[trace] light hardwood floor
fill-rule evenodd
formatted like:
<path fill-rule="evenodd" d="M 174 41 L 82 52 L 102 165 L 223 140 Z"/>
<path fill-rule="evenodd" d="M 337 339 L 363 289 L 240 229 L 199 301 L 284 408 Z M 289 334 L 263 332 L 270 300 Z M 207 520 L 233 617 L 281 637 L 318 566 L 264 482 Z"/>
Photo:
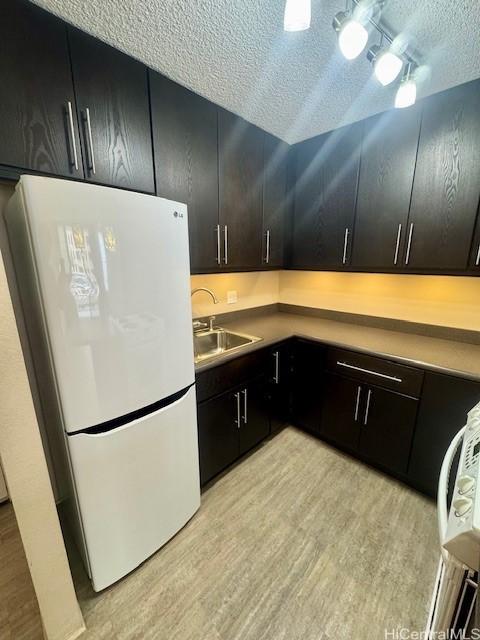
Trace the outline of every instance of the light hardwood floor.
<path fill-rule="evenodd" d="M 36 598 L 20 536 L 12 505 L 8 503 L 0 505 L 0 640 L 41 640 L 43 636 L 41 621 Z"/>
<path fill-rule="evenodd" d="M 88 628 L 84 640 L 301 640 L 384 639 L 384 629 L 407 627 L 423 631 L 439 552 L 436 534 L 436 517 L 433 503 L 399 483 L 342 454 L 297 429 L 287 428 L 214 483 L 203 495 L 201 510 L 169 544 L 121 582 L 100 594 L 94 594 L 77 562 L 73 564 L 80 602 Z"/>

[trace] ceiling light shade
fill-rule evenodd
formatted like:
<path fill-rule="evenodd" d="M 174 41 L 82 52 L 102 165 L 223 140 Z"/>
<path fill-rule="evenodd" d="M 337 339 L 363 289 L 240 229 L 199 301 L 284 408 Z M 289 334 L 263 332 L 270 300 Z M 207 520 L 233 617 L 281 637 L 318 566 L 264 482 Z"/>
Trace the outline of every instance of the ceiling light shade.
<path fill-rule="evenodd" d="M 374 73 L 379 82 L 384 86 L 386 86 L 395 80 L 400 73 L 404 63 L 401 57 L 397 55 L 388 49 L 382 49 L 377 45 L 373 45 L 369 50 L 367 54 L 368 59 L 374 64 Z"/>
<path fill-rule="evenodd" d="M 311 20 L 311 0 L 286 0 L 284 16 L 284 30 L 288 32 L 302 31 L 309 29 Z"/>
<path fill-rule="evenodd" d="M 364 25 L 357 20 L 351 18 L 344 12 L 340 12 L 336 14 L 333 23 L 333 27 L 338 33 L 339 48 L 346 59 L 351 60 L 357 58 L 364 49 L 368 41 L 368 32 Z"/>
<path fill-rule="evenodd" d="M 415 80 L 411 78 L 405 78 L 402 82 L 397 91 L 395 99 L 395 108 L 405 108 L 413 105 L 416 101 L 417 88 Z"/>

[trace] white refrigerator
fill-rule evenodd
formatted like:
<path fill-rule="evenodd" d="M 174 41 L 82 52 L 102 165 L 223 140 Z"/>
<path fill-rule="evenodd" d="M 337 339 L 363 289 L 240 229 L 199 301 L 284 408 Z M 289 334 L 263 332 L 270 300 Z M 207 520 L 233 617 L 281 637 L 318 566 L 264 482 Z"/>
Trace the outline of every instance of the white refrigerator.
<path fill-rule="evenodd" d="M 147 195 L 77 182 L 23 175 L 7 207 L 6 220 L 47 435 L 61 493 L 69 496 L 75 530 L 94 590 L 100 591 L 128 573 L 167 542 L 190 518 L 200 506 L 197 429 L 191 315 L 187 210 L 186 205 Z"/>

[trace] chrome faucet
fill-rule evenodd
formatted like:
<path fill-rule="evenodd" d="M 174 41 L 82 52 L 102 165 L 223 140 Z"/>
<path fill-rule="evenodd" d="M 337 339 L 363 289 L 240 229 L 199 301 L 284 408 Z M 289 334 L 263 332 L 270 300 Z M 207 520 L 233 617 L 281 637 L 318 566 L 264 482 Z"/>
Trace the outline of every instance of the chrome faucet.
<path fill-rule="evenodd" d="M 215 316 L 209 316 L 209 323 L 203 322 L 199 320 L 193 320 L 193 326 L 194 332 L 200 331 L 209 327 L 209 331 L 213 331 L 213 323 L 215 319 Z M 207 288 L 203 287 L 192 289 L 191 296 L 192 298 L 195 293 L 203 291 L 209 294 L 212 298 L 214 304 L 218 304 L 219 301 L 213 291 Z"/>
<path fill-rule="evenodd" d="M 203 291 L 207 293 L 212 297 L 214 304 L 218 304 L 220 302 L 219 301 L 216 296 L 212 290 L 205 287 L 200 287 L 192 290 L 191 295 L 192 298 L 195 293 Z"/>

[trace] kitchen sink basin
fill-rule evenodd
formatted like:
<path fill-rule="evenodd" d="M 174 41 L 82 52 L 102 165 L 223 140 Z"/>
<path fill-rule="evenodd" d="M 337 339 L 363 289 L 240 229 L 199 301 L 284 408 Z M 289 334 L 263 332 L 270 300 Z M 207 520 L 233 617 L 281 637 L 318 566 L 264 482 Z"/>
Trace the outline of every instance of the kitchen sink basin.
<path fill-rule="evenodd" d="M 225 353 L 229 353 L 259 341 L 263 338 L 247 335 L 229 331 L 216 327 L 210 330 L 194 332 L 194 343 L 195 363 L 203 361 Z"/>

